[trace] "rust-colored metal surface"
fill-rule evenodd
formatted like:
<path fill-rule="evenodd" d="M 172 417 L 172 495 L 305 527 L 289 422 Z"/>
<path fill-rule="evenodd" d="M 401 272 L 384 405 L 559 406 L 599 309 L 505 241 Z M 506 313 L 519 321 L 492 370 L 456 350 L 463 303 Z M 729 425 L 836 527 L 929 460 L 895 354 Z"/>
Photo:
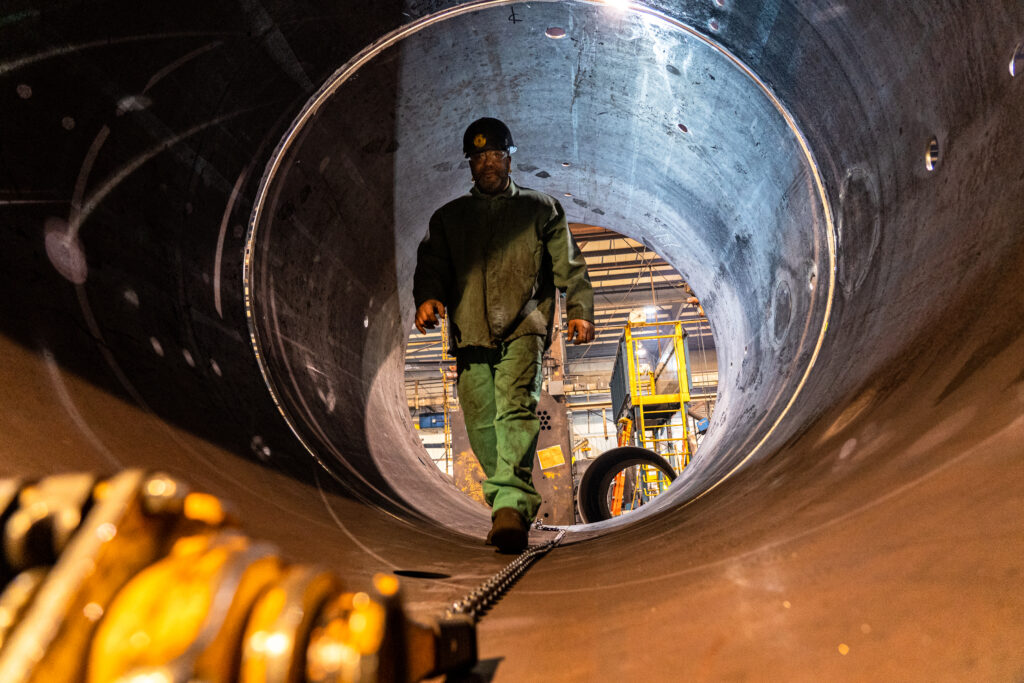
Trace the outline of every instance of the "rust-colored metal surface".
<path fill-rule="evenodd" d="M 452 412 L 452 433 L 453 477 L 455 486 L 464 494 L 482 505 L 486 506 L 482 487 L 482 483 L 486 476 L 469 443 L 463 415 L 461 411 Z"/>
<path fill-rule="evenodd" d="M 1024 10 L 1018 2 L 905 4 L 804 2 L 739 3 L 451 2 L 185 2 L 163 7 L 110 0 L 53 7 L 27 4 L 0 14 L 0 402 L 0 462 L 5 478 L 138 467 L 164 470 L 235 504 L 248 532 L 276 543 L 291 562 L 316 561 L 365 584 L 376 571 L 412 570 L 431 577 L 407 582 L 410 613 L 434 614 L 505 563 L 482 543 L 488 516 L 430 464 L 409 423 L 402 387 L 402 345 L 411 323 L 411 272 L 431 211 L 469 186 L 458 143 L 465 123 L 483 114 L 503 117 L 515 134 L 514 179 L 560 198 L 570 221 L 600 225 L 645 241 L 692 282 L 713 325 L 720 367 L 718 406 L 699 455 L 668 493 L 636 515 L 571 530 L 480 623 L 480 649 L 495 680 L 561 679 L 1014 680 L 1024 675 L 1024 525 L 1024 274 L 1023 132 Z"/>

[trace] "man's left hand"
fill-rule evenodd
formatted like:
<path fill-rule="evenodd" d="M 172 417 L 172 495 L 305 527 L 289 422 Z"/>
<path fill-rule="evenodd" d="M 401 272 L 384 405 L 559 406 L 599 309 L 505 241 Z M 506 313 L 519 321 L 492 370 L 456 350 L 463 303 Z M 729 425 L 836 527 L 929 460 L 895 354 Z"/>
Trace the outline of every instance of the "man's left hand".
<path fill-rule="evenodd" d="M 567 337 L 567 341 L 573 342 L 574 345 L 591 342 L 595 337 L 595 328 L 592 322 L 580 319 L 573 319 L 568 321 Z"/>

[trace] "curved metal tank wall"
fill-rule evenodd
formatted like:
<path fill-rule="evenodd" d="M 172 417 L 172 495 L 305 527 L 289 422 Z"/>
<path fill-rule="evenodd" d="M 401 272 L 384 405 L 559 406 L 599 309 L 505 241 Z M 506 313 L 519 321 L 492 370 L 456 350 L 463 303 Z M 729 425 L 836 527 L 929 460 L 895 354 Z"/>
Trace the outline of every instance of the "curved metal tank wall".
<path fill-rule="evenodd" d="M 480 625 L 482 656 L 494 660 L 496 680 L 621 678 L 1010 679 L 1024 671 L 1024 604 L 1016 587 L 1023 567 L 1024 350 L 1022 141 L 1024 10 L 1015 2 L 962 5 L 665 2 L 618 8 L 597 3 L 208 2 L 150 6 L 115 1 L 6 10 L 0 18 L 1 385 L 0 459 L 5 477 L 138 466 L 164 469 L 234 502 L 252 534 L 275 541 L 291 559 L 323 561 L 358 585 L 376 570 L 412 569 L 451 577 L 406 582 L 412 612 L 429 616 L 504 563 L 481 543 L 487 513 L 464 500 L 428 464 L 407 423 L 402 388 L 402 345 L 411 315 L 409 276 L 429 212 L 467 187 L 457 142 L 466 121 L 487 113 L 509 119 L 519 144 L 513 177 L 561 198 L 571 219 L 606 225 L 649 242 L 689 278 L 704 296 L 720 350 L 722 402 L 706 447 L 674 491 L 635 519 L 573 529 L 565 545 L 539 563 Z"/>

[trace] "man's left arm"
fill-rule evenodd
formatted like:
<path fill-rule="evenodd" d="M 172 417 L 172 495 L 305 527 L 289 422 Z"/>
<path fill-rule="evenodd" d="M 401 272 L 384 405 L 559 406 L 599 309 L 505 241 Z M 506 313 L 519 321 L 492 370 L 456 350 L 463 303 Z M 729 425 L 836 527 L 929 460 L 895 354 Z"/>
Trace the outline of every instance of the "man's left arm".
<path fill-rule="evenodd" d="M 584 259 L 569 230 L 564 211 L 556 200 L 552 216 L 545 228 L 545 239 L 548 252 L 551 257 L 554 284 L 558 289 L 566 292 L 566 315 L 568 322 L 567 339 L 577 344 L 591 342 L 594 338 L 594 302 L 593 291 Z"/>

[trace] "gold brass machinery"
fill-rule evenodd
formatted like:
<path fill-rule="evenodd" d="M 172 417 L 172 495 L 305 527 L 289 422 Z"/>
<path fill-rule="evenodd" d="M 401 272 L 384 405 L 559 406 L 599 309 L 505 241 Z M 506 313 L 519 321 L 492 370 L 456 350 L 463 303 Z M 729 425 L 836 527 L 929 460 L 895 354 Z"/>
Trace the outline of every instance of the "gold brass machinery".
<path fill-rule="evenodd" d="M 449 616 L 430 627 L 412 622 L 403 613 L 398 579 L 379 574 L 365 592 L 347 591 L 339 578 L 322 567 L 286 564 L 273 546 L 246 538 L 219 498 L 189 490 L 183 482 L 165 475 L 130 470 L 105 480 L 86 474 L 55 475 L 35 482 L 0 480 L 0 527 L 3 544 L 0 560 L 0 682 L 173 683 L 190 681 L 264 683 L 375 681 L 406 682 L 470 667 L 476 662 L 475 625 L 470 617 Z"/>

